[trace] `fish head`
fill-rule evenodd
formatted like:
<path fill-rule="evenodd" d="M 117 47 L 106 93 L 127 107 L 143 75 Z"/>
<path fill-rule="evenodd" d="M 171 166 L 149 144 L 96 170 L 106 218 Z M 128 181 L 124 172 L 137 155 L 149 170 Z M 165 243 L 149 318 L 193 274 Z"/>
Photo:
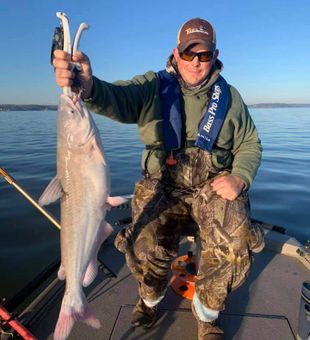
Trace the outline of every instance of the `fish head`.
<path fill-rule="evenodd" d="M 76 149 L 84 146 L 94 134 L 94 124 L 91 116 L 88 110 L 80 98 L 72 98 L 63 94 L 60 96 L 60 101 L 58 109 L 58 138 L 70 149 Z"/>

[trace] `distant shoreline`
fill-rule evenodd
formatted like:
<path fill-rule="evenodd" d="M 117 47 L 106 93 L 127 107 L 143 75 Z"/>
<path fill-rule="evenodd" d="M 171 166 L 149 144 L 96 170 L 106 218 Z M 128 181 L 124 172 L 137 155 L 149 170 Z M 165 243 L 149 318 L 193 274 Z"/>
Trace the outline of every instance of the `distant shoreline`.
<path fill-rule="evenodd" d="M 29 104 L 25 105 L 17 104 L 0 104 L 0 111 L 53 111 L 57 110 L 57 105 L 47 105 Z"/>
<path fill-rule="evenodd" d="M 291 108 L 298 107 L 296 108 L 310 107 L 310 104 L 295 104 L 277 103 L 260 103 L 258 104 L 254 104 L 246 105 L 250 108 Z"/>
<path fill-rule="evenodd" d="M 19 104 L 0 104 L 0 111 L 57 111 L 57 105 L 47 105 L 29 104 L 25 105 Z M 297 104 L 275 103 L 259 103 L 257 104 L 251 104 L 247 105 L 249 109 L 250 108 L 306 108 L 310 107 L 310 103 L 308 104 Z"/>

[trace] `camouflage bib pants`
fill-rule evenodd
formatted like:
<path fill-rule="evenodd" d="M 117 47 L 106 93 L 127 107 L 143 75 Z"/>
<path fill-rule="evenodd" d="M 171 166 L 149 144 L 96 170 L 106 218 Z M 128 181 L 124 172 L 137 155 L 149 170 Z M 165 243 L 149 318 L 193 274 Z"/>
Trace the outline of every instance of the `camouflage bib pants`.
<path fill-rule="evenodd" d="M 211 155 L 207 152 L 200 149 L 192 148 L 176 154 L 177 164 L 173 166 L 165 166 L 159 171 L 147 179 L 143 179 L 136 184 L 132 207 L 133 220 L 132 225 L 124 229 L 118 234 L 115 244 L 117 248 L 125 253 L 127 264 L 132 273 L 139 283 L 139 292 L 141 297 L 146 300 L 156 300 L 163 295 L 167 286 L 171 262 L 178 254 L 179 243 L 181 238 L 188 233 L 189 226 L 195 222 L 201 243 L 199 257 L 197 280 L 195 287 L 196 295 L 203 304 L 213 310 L 223 310 L 227 296 L 232 289 L 238 287 L 246 278 L 252 262 L 250 240 L 250 216 L 247 192 L 243 192 L 236 200 L 232 201 L 225 200 L 212 191 L 210 184 L 215 177 L 230 174 L 226 171 L 218 172 L 212 164 Z"/>

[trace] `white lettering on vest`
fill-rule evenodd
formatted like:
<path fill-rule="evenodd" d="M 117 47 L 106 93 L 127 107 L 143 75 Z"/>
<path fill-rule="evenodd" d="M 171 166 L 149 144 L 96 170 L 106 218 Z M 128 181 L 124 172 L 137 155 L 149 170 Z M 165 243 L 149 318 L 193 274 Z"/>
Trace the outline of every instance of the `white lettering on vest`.
<path fill-rule="evenodd" d="M 221 90 L 220 86 L 216 85 L 214 91 L 212 95 L 212 100 L 214 100 L 218 102 L 221 94 Z"/>
<path fill-rule="evenodd" d="M 209 132 L 211 128 L 215 117 L 212 115 L 211 114 L 208 118 L 208 119 L 207 123 L 203 126 L 203 130 L 204 130 L 209 133 Z"/>
<path fill-rule="evenodd" d="M 214 89 L 214 91 L 212 95 L 212 100 L 214 101 L 208 110 L 209 116 L 207 122 L 203 127 L 203 130 L 209 133 L 214 121 L 216 113 L 217 107 L 218 109 L 218 104 L 221 93 L 221 89 L 220 86 L 216 85 Z"/>

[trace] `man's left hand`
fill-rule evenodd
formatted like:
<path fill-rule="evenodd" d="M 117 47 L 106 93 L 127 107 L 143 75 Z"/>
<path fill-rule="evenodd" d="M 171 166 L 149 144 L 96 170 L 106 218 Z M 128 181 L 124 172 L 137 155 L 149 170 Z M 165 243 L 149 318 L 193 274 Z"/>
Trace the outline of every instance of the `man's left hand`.
<path fill-rule="evenodd" d="M 226 175 L 228 176 L 222 176 L 215 179 L 211 184 L 213 191 L 214 191 L 220 196 L 225 199 L 230 200 L 235 200 L 239 195 L 242 191 L 245 185 L 244 181 L 238 177 L 236 176 L 230 175 Z"/>

